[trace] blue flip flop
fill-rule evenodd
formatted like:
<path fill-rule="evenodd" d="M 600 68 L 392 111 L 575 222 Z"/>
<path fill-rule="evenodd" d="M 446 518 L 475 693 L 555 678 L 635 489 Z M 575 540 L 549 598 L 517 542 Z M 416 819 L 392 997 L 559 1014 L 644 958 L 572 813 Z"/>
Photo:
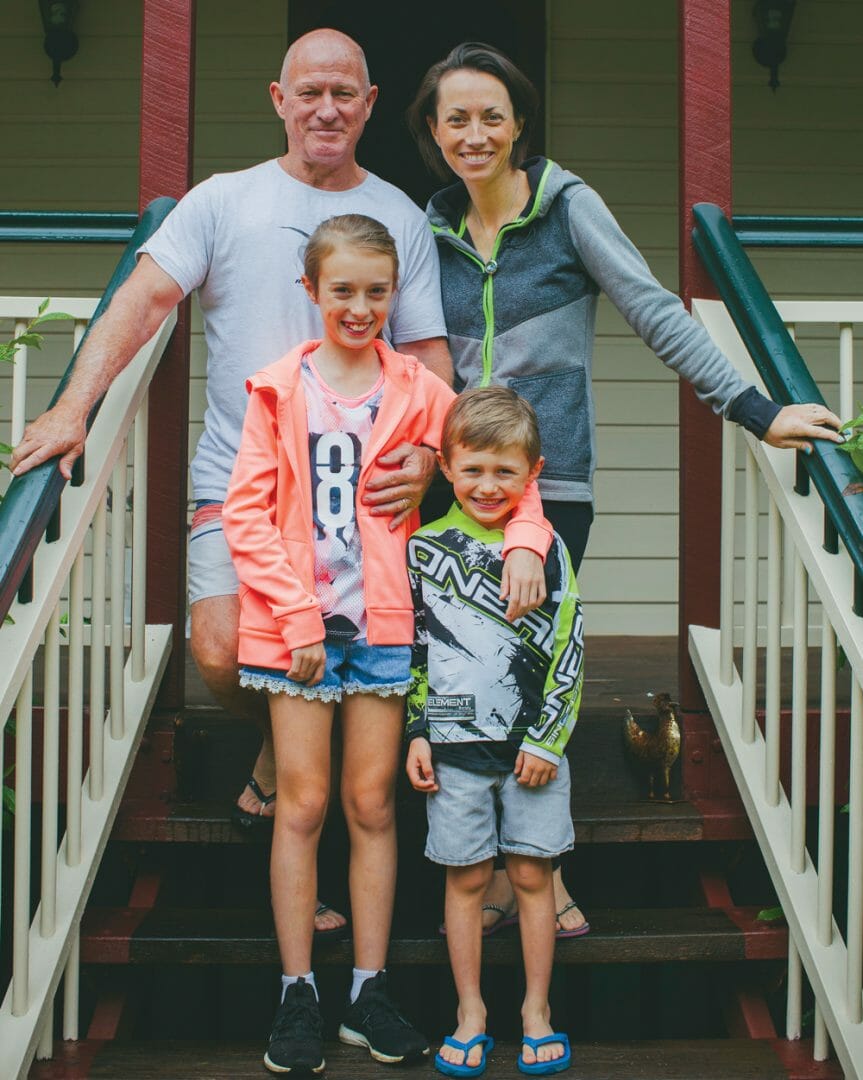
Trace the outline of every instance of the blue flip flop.
<path fill-rule="evenodd" d="M 571 1052 L 568 1035 L 564 1033 L 554 1033 L 547 1036 L 535 1039 L 527 1036 L 522 1037 L 522 1043 L 528 1045 L 535 1051 L 542 1045 L 553 1043 L 561 1043 L 564 1047 L 564 1055 L 557 1059 L 549 1061 L 537 1061 L 533 1063 L 526 1063 L 520 1053 L 517 1062 L 517 1066 L 520 1072 L 531 1075 L 549 1075 L 561 1072 L 569 1068 L 571 1061 Z"/>
<path fill-rule="evenodd" d="M 447 1061 L 438 1053 L 434 1060 L 435 1067 L 442 1074 L 455 1077 L 478 1077 L 485 1071 L 487 1062 L 487 1054 L 495 1047 L 493 1038 L 485 1034 L 480 1034 L 463 1043 L 449 1036 L 444 1037 L 444 1044 L 464 1052 L 464 1061 L 467 1062 L 467 1057 L 471 1049 L 478 1044 L 482 1044 L 482 1056 L 480 1062 L 475 1066 L 454 1064 Z"/>

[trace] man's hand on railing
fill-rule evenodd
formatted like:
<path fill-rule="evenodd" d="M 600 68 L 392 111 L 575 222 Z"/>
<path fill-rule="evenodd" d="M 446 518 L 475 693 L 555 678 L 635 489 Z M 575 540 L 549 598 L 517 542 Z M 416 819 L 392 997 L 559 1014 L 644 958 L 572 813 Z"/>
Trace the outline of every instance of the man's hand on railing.
<path fill-rule="evenodd" d="M 812 449 L 811 439 L 823 439 L 837 443 L 844 441 L 838 430 L 842 423 L 838 416 L 824 406 L 814 404 L 794 404 L 783 407 L 777 415 L 765 434 L 763 441 L 774 447 L 796 449 L 811 453 Z"/>
<path fill-rule="evenodd" d="M 82 454 L 87 433 L 86 424 L 86 413 L 82 416 L 80 411 L 63 405 L 62 400 L 55 407 L 42 414 L 26 427 L 21 440 L 13 450 L 10 465 L 12 475 L 19 476 L 50 459 L 60 455 L 59 468 L 65 479 L 70 480 L 74 461 Z"/>

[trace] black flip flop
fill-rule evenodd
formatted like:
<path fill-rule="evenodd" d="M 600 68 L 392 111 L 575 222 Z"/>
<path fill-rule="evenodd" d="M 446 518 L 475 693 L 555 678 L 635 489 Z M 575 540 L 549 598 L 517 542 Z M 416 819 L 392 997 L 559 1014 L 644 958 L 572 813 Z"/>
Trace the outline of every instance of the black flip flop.
<path fill-rule="evenodd" d="M 346 924 L 328 929 L 320 930 L 315 928 L 314 933 L 315 937 L 325 937 L 333 935 L 346 935 L 348 931 L 347 922 Z M 315 916 L 327 911 L 332 911 L 337 914 L 335 909 L 325 902 L 320 901 L 315 910 Z"/>
<path fill-rule="evenodd" d="M 257 814 L 244 810 L 234 803 L 231 813 L 231 821 L 240 828 L 246 830 L 253 828 L 271 827 L 273 823 L 273 815 L 263 815 L 264 807 L 269 805 L 276 799 L 276 791 L 265 795 L 253 775 L 248 780 L 246 785 L 261 802 L 261 809 Z"/>

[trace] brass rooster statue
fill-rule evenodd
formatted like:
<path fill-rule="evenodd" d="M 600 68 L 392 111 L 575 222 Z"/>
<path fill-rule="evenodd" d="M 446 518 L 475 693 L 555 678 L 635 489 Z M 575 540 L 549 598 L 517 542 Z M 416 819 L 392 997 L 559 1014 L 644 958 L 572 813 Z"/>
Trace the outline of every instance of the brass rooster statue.
<path fill-rule="evenodd" d="M 653 703 L 658 715 L 658 723 L 655 731 L 651 733 L 643 729 L 634 718 L 628 707 L 623 723 L 623 733 L 625 745 L 632 755 L 646 764 L 649 774 L 649 800 L 655 800 L 655 781 L 657 774 L 661 775 L 663 787 L 662 800 L 672 802 L 670 791 L 670 771 L 680 752 L 681 734 L 676 714 L 677 703 L 672 701 L 668 693 L 660 693 L 655 696 Z"/>

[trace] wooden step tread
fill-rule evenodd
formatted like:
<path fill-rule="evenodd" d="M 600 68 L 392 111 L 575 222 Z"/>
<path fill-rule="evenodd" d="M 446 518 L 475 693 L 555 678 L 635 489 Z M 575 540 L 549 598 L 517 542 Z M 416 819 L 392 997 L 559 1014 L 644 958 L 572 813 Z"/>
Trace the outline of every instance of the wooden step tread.
<path fill-rule="evenodd" d="M 812 1063 L 810 1043 L 787 1043 L 783 1040 L 667 1040 L 609 1043 L 573 1043 L 573 1068 L 562 1076 L 582 1080 L 821 1080 L 841 1080 L 842 1074 L 835 1062 Z M 106 1080 L 142 1080 L 170 1077 L 174 1080 L 258 1080 L 267 1075 L 261 1062 L 265 1044 L 167 1041 L 125 1042 L 56 1043 L 54 1060 L 33 1064 L 28 1080 L 76 1080 L 83 1077 Z M 381 1065 L 357 1048 L 334 1042 L 325 1044 L 326 1080 L 411 1080 L 438 1075 L 430 1061 L 409 1066 Z M 498 1042 L 488 1057 L 488 1075 L 497 1080 L 523 1080 L 514 1063 L 520 1048 L 514 1041 Z"/>
<path fill-rule="evenodd" d="M 741 803 L 735 799 L 714 799 L 666 804 L 661 802 L 581 803 L 574 808 L 573 817 L 577 843 L 613 843 L 644 841 L 690 841 L 750 838 L 751 830 Z M 113 839 L 133 842 L 250 843 L 269 843 L 269 827 L 240 830 L 231 822 L 229 802 L 167 802 L 159 800 L 126 799 L 120 808 L 112 835 Z"/>
<path fill-rule="evenodd" d="M 672 908 L 599 910 L 590 912 L 591 930 L 586 936 L 557 942 L 556 961 L 561 964 L 686 961 L 731 961 L 784 958 L 787 950 L 787 927 L 758 920 L 756 907 L 698 908 Z M 268 910 L 157 908 L 87 908 L 81 927 L 81 960 L 88 963 L 274 964 L 279 961 L 271 914 Z M 418 935 L 395 931 L 389 952 L 390 964 L 448 964 L 445 938 L 426 929 Z M 515 926 L 484 939 L 484 963 L 507 965 L 520 962 L 520 938 Z M 330 937 L 319 934 L 315 942 L 315 965 L 352 963 L 352 945 L 348 934 Z"/>

